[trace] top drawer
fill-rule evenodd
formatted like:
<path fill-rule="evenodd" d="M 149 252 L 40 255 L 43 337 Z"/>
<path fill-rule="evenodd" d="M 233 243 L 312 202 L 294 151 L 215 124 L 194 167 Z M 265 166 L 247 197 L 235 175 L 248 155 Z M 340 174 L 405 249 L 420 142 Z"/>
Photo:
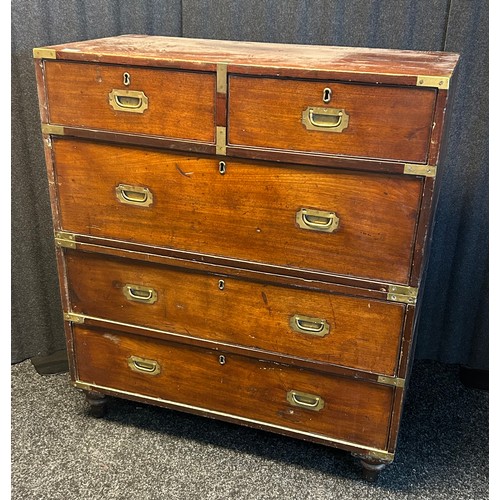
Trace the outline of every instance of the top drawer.
<path fill-rule="evenodd" d="M 278 78 L 264 78 L 241 76 L 229 76 L 228 145 L 237 146 L 296 151 L 421 163 L 426 163 L 428 154 L 436 95 L 436 89 L 426 88 L 404 87 L 297 80 Z"/>
<path fill-rule="evenodd" d="M 159 136 L 180 140 L 190 140 L 211 143 L 215 143 L 215 110 L 216 74 L 175 70 L 142 68 L 126 66 L 52 61 L 45 61 L 45 82 L 47 94 L 49 119 L 50 123 L 74 127 Z"/>

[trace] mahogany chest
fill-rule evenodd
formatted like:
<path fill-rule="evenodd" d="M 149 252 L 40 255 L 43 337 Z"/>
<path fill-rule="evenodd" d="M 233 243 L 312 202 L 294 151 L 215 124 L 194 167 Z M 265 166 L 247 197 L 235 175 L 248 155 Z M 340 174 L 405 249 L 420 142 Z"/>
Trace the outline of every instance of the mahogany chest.
<path fill-rule="evenodd" d="M 444 139 L 458 55 L 452 53 L 272 44 L 129 35 L 34 49 L 40 108 L 71 377 L 75 386 L 85 391 L 95 416 L 103 412 L 106 394 L 256 427 L 347 450 L 360 457 L 365 477 L 372 480 L 394 456 L 415 339 L 415 331 L 444 152 Z"/>

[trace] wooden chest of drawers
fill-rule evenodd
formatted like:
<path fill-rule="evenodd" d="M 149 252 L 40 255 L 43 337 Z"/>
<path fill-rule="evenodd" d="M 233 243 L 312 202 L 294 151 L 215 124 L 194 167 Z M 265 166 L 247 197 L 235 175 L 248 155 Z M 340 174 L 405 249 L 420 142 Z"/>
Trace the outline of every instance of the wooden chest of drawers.
<path fill-rule="evenodd" d="M 415 329 L 437 193 L 456 54 L 218 41 L 131 35 L 34 49 L 35 62 L 71 375 L 74 385 L 86 392 L 94 414 L 102 413 L 105 395 L 113 395 L 252 426 L 344 449 L 360 457 L 365 476 L 371 480 L 393 459 L 415 338 Z"/>

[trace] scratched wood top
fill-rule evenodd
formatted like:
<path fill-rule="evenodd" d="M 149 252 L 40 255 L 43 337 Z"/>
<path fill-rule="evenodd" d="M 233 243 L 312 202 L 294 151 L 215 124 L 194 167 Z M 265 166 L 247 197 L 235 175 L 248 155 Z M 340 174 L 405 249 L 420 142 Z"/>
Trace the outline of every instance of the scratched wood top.
<path fill-rule="evenodd" d="M 451 77 L 458 60 L 458 54 L 442 52 L 426 52 L 403 50 L 266 43 L 137 35 L 124 35 L 94 40 L 82 41 L 46 47 L 55 50 L 57 59 L 93 62 L 130 64 L 215 71 L 217 63 L 227 63 L 229 72 L 248 72 L 248 68 L 254 68 L 253 72 L 260 74 L 284 74 L 288 76 L 311 76 L 311 72 L 341 73 L 347 75 L 384 75 L 398 78 L 405 83 L 404 79 L 414 79 L 418 76 L 436 76 Z"/>

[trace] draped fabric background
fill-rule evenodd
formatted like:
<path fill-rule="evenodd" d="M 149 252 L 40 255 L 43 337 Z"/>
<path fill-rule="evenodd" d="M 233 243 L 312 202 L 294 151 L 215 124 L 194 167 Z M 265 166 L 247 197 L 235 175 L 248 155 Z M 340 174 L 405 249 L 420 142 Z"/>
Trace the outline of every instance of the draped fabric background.
<path fill-rule="evenodd" d="M 437 214 L 418 336 L 416 357 L 461 364 L 488 370 L 488 0 L 382 0 L 369 2 L 365 0 L 263 0 L 257 1 L 227 0 L 12 0 L 12 219 L 12 363 L 38 355 L 46 355 L 65 347 L 55 261 L 49 199 L 40 129 L 32 53 L 33 47 L 129 33 L 289 43 L 378 47 L 423 50 L 442 50 L 460 52 L 461 60 L 456 99 L 451 124 L 448 159 L 440 168 L 445 169 Z"/>

